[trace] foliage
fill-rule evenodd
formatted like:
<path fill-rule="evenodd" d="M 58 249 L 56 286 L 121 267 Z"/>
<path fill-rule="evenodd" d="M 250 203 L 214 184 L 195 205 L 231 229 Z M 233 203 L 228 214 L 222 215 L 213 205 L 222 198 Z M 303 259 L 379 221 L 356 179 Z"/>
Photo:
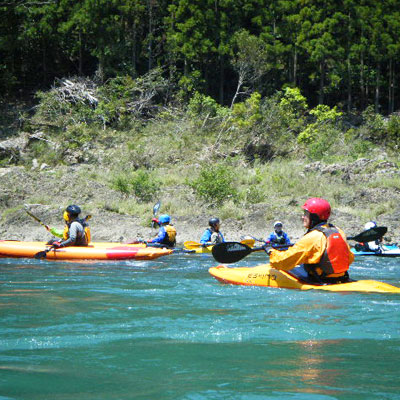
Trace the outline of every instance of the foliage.
<path fill-rule="evenodd" d="M 219 165 L 214 166 L 212 165 L 201 168 L 198 178 L 188 182 L 188 184 L 195 192 L 197 196 L 208 204 L 213 205 L 221 205 L 226 201 L 230 199 L 236 200 L 237 194 L 237 190 L 234 185 L 234 174 L 232 169 Z"/>
<path fill-rule="evenodd" d="M 262 117 L 260 108 L 261 100 L 261 96 L 258 92 L 254 92 L 252 95 L 243 102 L 234 104 L 232 109 L 232 113 L 231 117 L 230 122 L 234 127 L 241 129 L 252 129 L 257 123 L 261 121 Z"/>
<path fill-rule="evenodd" d="M 152 71 L 155 66 L 164 65 L 163 76 L 176 83 L 176 93 L 181 92 L 185 100 L 196 91 L 216 99 L 220 104 L 231 105 L 252 91 L 258 91 L 263 97 L 269 96 L 284 87 L 300 87 L 309 104 L 340 104 L 348 110 L 356 109 L 360 111 L 373 104 L 375 111 L 383 109 L 389 113 L 394 111 L 400 95 L 394 88 L 400 73 L 396 62 L 400 54 L 399 34 L 400 18 L 397 1 L 375 2 L 361 2 L 354 0 L 339 3 L 329 0 L 321 8 L 321 2 L 316 0 L 301 0 L 270 2 L 247 0 L 239 2 L 233 0 L 215 1 L 162 0 L 145 2 L 136 0 L 84 0 L 80 1 L 64 0 L 43 2 L 10 1 L 1 3 L 0 40 L 0 90 L 8 96 L 18 96 L 20 90 L 28 94 L 50 86 L 55 78 L 77 75 L 94 77 L 97 83 L 106 83 L 109 79 L 128 76 L 134 80 Z M 107 124 L 121 114 L 112 104 L 118 103 L 114 100 L 104 104 L 104 117 Z"/>
<path fill-rule="evenodd" d="M 148 202 L 154 199 L 158 193 L 161 183 L 150 173 L 145 170 L 138 170 L 134 173 L 128 172 L 119 172 L 113 175 L 111 179 L 111 187 L 127 195 L 133 194 L 140 202 Z"/>
<path fill-rule="evenodd" d="M 336 106 L 332 109 L 325 105 L 319 105 L 310 111 L 310 115 L 314 117 L 314 122 L 308 124 L 306 128 L 299 134 L 298 138 L 298 142 L 301 143 L 310 144 L 318 140 L 322 131 L 323 132 L 327 130 L 323 127 L 329 126 L 334 127 L 334 126 L 338 119 L 342 114 L 341 112 L 338 112 Z"/>

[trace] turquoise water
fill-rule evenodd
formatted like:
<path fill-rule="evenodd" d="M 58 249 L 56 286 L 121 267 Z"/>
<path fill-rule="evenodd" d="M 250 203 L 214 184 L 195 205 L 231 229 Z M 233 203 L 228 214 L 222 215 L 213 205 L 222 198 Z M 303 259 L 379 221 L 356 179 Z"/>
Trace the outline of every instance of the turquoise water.
<path fill-rule="evenodd" d="M 147 262 L 131 261 L 102 263 L 74 263 L 32 260 L 0 259 L 0 399 L 46 400 L 182 399 L 196 400 L 215 399 L 295 399 L 327 400 L 334 399 L 400 399 L 400 296 L 387 294 L 309 292 L 281 289 L 221 285 L 208 274 L 207 269 L 217 263 L 208 255 L 174 255 Z M 357 259 L 352 268 L 352 277 L 359 279 L 373 278 L 400 286 L 400 259 L 383 259 L 368 257 Z M 265 254 L 254 254 L 236 265 L 241 266 L 255 265 L 265 260 Z"/>

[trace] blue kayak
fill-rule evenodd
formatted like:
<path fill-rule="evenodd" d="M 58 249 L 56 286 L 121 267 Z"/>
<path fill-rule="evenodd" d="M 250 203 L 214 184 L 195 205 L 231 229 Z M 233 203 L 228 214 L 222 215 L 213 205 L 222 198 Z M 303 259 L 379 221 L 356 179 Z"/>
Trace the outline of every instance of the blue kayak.
<path fill-rule="evenodd" d="M 380 251 L 358 251 L 354 248 L 351 249 L 351 250 L 355 256 L 368 256 L 389 257 L 400 257 L 400 248 L 396 245 L 382 245 Z"/>

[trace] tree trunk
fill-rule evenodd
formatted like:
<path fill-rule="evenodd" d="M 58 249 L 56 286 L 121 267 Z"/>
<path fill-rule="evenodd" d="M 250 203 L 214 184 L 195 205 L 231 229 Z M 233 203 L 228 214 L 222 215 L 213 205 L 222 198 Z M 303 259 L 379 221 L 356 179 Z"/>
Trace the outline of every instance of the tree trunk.
<path fill-rule="evenodd" d="M 350 57 L 348 57 L 347 60 L 347 76 L 348 74 L 347 81 L 347 110 L 348 114 L 351 110 L 352 108 L 352 95 L 351 76 L 351 66 Z"/>
<path fill-rule="evenodd" d="M 293 62 L 293 84 L 296 88 L 297 82 L 297 56 L 298 58 L 297 49 L 296 45 L 294 49 Z"/>
<path fill-rule="evenodd" d="M 393 113 L 394 109 L 394 79 L 393 62 L 392 58 L 390 58 L 389 63 L 389 85 L 388 104 L 388 112 L 389 114 Z"/>
<path fill-rule="evenodd" d="M 149 33 L 148 52 L 148 70 L 150 71 L 152 68 L 152 56 L 153 36 L 153 21 L 152 4 L 152 0 L 148 0 L 149 23 Z"/>
<path fill-rule="evenodd" d="M 132 25 L 132 43 L 131 56 L 131 60 L 134 77 L 136 77 L 136 65 L 137 61 L 136 54 L 136 48 L 137 30 L 136 21 L 134 21 Z"/>
<path fill-rule="evenodd" d="M 364 59 L 362 54 L 361 53 L 360 68 L 360 108 L 363 110 L 365 107 L 365 101 L 364 74 Z"/>
<path fill-rule="evenodd" d="M 379 107 L 380 89 L 379 85 L 380 77 L 380 63 L 378 63 L 376 73 L 375 92 L 375 102 L 374 100 L 375 106 L 375 112 L 379 113 Z"/>
<path fill-rule="evenodd" d="M 219 84 L 219 102 L 222 106 L 224 103 L 224 62 L 223 57 L 221 54 L 219 57 L 220 68 Z"/>
<path fill-rule="evenodd" d="M 80 30 L 78 35 L 79 41 L 79 59 L 78 64 L 79 62 L 78 68 L 78 72 L 79 76 L 82 76 L 83 74 L 83 58 L 82 41 L 82 34 Z"/>
<path fill-rule="evenodd" d="M 325 64 L 323 59 L 320 63 L 320 75 L 319 92 L 318 103 L 321 104 L 323 104 L 324 100 L 324 82 L 325 68 Z"/>

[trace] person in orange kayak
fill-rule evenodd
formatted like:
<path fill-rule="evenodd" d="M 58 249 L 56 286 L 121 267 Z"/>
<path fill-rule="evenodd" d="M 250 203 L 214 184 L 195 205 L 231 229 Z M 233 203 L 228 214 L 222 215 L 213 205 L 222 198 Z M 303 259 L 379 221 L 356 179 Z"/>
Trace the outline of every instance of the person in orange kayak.
<path fill-rule="evenodd" d="M 46 244 L 50 244 L 55 248 L 71 246 L 87 246 L 91 239 L 90 229 L 87 223 L 88 216 L 84 219 L 78 218 L 81 211 L 80 207 L 76 205 L 69 205 L 64 212 L 63 217 L 65 223 L 65 227 L 63 231 L 58 230 L 55 228 L 50 228 L 48 229 L 52 234 L 61 239 L 53 238 Z"/>
<path fill-rule="evenodd" d="M 270 263 L 271 267 L 281 270 L 288 271 L 299 278 L 314 283 L 329 284 L 349 282 L 349 277 L 348 270 L 350 265 L 354 260 L 354 256 L 350 249 L 343 231 L 328 222 L 328 218 L 330 217 L 331 209 L 329 202 L 321 198 L 309 198 L 302 207 L 304 211 L 303 220 L 303 225 L 307 230 L 304 237 L 286 251 L 282 251 L 271 249 L 267 251 L 270 256 Z"/>

